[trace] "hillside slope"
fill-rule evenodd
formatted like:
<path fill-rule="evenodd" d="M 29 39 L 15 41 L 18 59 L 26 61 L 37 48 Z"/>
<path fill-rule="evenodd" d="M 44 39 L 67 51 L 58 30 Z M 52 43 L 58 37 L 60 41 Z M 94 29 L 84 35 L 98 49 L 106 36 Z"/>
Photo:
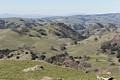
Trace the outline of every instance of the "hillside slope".
<path fill-rule="evenodd" d="M 20 61 L 8 60 L 10 61 L 6 60 L 0 60 L 0 66 L 1 64 L 0 71 L 1 69 L 0 76 L 1 74 L 0 79 L 9 80 L 39 80 L 45 76 L 56 78 L 62 78 L 62 80 L 96 80 L 96 75 L 94 74 L 87 74 L 80 72 L 79 72 L 75 70 L 71 70 L 66 68 L 60 67 L 46 63 L 47 62 L 37 61 Z M 23 69 L 35 66 L 37 65 L 40 65 L 44 67 L 44 70 L 41 70 L 29 72 L 22 72 Z M 107 77 L 113 76 L 113 77 L 118 80 L 120 79 L 119 75 L 101 75 Z M 9 69 L 8 67 L 9 65 Z"/>
<path fill-rule="evenodd" d="M 61 44 L 65 43 L 69 42 L 68 43 L 72 41 L 73 40 L 82 40 L 85 38 L 83 37 L 77 32 L 73 30 L 64 24 L 51 23 L 53 24 L 48 24 L 44 26 L 40 26 L 31 28 L 22 28 L 6 29 L 0 29 L 0 49 L 10 49 L 14 50 L 15 48 L 15 50 L 25 46 L 30 47 L 30 49 L 36 52 L 37 53 L 41 53 L 46 52 L 48 55 L 57 54 L 61 53 L 60 46 Z M 51 50 L 51 47 L 55 47 L 58 51 Z"/>
<path fill-rule="evenodd" d="M 32 27 L 39 26 L 43 26 L 46 22 L 40 19 L 36 19 L 24 18 L 0 18 L 0 28 L 4 29 L 5 28 L 12 28 L 25 27 Z"/>

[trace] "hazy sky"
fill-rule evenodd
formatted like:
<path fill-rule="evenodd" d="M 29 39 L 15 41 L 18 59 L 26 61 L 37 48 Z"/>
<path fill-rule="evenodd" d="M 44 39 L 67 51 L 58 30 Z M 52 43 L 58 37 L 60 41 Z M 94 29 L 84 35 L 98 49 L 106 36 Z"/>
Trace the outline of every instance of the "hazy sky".
<path fill-rule="evenodd" d="M 120 0 L 0 0 L 0 14 L 4 13 L 15 14 L 35 14 L 50 15 L 54 15 L 71 14 L 89 14 L 106 13 L 120 13 Z"/>

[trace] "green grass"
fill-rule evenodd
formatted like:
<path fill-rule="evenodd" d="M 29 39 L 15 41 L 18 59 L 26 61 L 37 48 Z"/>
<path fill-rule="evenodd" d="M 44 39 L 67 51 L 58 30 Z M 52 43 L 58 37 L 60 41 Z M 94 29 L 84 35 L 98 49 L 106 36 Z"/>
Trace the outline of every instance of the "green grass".
<path fill-rule="evenodd" d="M 52 51 L 50 50 L 51 46 L 54 46 L 58 48 L 58 49 L 60 48 L 60 44 L 65 42 L 66 41 L 71 40 L 69 39 L 59 39 L 58 37 L 51 35 L 50 35 L 46 37 L 40 38 L 34 37 L 36 38 L 30 37 L 25 35 L 21 36 L 17 33 L 12 31 L 9 29 L 2 29 L 4 30 L 0 30 L 0 42 L 1 46 L 0 44 L 0 49 L 7 49 L 5 48 L 12 49 L 18 49 L 18 47 L 23 47 L 23 45 L 27 45 L 29 46 L 36 47 L 32 49 L 33 51 L 39 53 L 45 52 L 48 53 L 46 54 L 50 56 L 52 55 L 62 53 L 58 51 L 59 52 Z"/>
<path fill-rule="evenodd" d="M 6 60 L 0 60 L 0 79 L 9 80 L 40 80 L 42 77 L 47 76 L 57 78 L 62 78 L 64 80 L 97 80 L 93 77 L 96 75 L 91 74 L 87 74 L 79 72 L 75 70 L 68 70 L 70 69 L 60 67 L 46 63 L 41 61 L 42 62 L 38 61 L 40 62 L 36 61 L 22 61 Z M 31 72 L 22 72 L 23 69 L 35 66 L 37 65 L 41 65 L 45 68 L 44 70 L 40 70 Z"/>
<path fill-rule="evenodd" d="M 97 38 L 100 37 L 98 35 L 94 35 L 82 41 L 79 41 L 80 45 L 79 43 L 76 47 L 76 45 L 72 45 L 71 47 L 71 45 L 66 48 L 68 48 L 68 52 L 72 55 L 74 56 L 81 55 L 95 55 L 96 51 L 100 48 L 101 43 L 106 42 L 104 41 L 109 41 L 112 37 L 113 39 L 113 37 L 115 33 L 110 32 L 110 33 L 105 34 L 100 38 L 98 39 L 100 40 L 96 42 L 95 43 L 94 38 L 98 37 Z M 110 39 L 108 39 L 109 36 Z"/>
<path fill-rule="evenodd" d="M 17 33 L 12 31 L 9 29 L 0 29 L 0 42 L 1 46 L 0 44 L 0 49 L 7 49 L 5 48 L 12 49 L 18 49 L 18 47 L 23 47 L 23 45 L 27 45 L 32 47 L 36 47 L 31 49 L 33 50 L 33 51 L 37 53 L 39 53 L 46 52 L 48 56 L 49 56 L 61 53 L 61 51 L 57 51 L 58 52 L 50 50 L 51 46 L 53 46 L 57 48 L 59 50 L 60 50 L 60 44 L 65 43 L 71 41 L 70 39 L 66 38 L 67 39 L 63 38 L 59 38 L 56 36 L 52 34 L 47 35 L 49 36 L 44 37 L 44 36 L 41 38 L 34 37 L 30 37 L 26 35 L 21 36 Z M 53 26 L 53 28 L 49 27 L 44 28 L 43 26 L 42 29 L 43 27 L 47 32 L 48 29 L 47 28 L 55 29 L 54 28 Z M 35 27 L 38 28 L 42 28 L 40 27 Z"/>
<path fill-rule="evenodd" d="M 101 42 L 102 43 L 106 41 L 108 41 L 112 39 L 116 33 L 115 32 L 112 32 L 105 34 L 100 38 L 99 39 L 99 41 L 95 42 L 94 39 L 96 37 L 100 37 L 98 35 L 94 35 L 89 38 L 82 41 L 79 41 L 80 44 L 76 45 L 68 45 L 67 48 L 69 54 L 73 56 L 81 56 L 86 55 L 91 57 L 91 59 L 86 62 L 93 64 L 92 65 L 92 69 L 98 69 L 103 70 L 99 72 L 106 73 L 108 71 L 114 71 L 112 72 L 117 73 L 120 71 L 118 69 L 118 71 L 116 70 L 116 72 L 114 70 L 118 68 L 116 67 L 118 67 L 117 65 L 113 66 L 111 66 L 109 65 L 113 62 L 109 62 L 107 61 L 108 55 L 101 53 L 98 55 L 96 55 L 98 49 L 100 49 Z M 120 63 L 118 63 L 118 59 L 114 56 L 113 58 L 112 56 L 112 61 L 117 64 L 120 65 Z M 99 62 L 96 62 L 96 59 L 99 59 Z"/>
<path fill-rule="evenodd" d="M 62 78 L 64 80 L 97 80 L 96 78 L 96 74 L 88 74 L 84 73 L 74 70 L 72 70 L 65 68 L 53 65 L 47 63 L 42 61 L 22 61 L 16 60 L 18 61 L 12 60 L 0 60 L 0 79 L 7 80 L 39 80 L 45 76 L 56 78 Z M 44 70 L 41 70 L 29 72 L 22 72 L 23 69 L 35 66 L 37 65 L 42 65 L 44 68 Z M 116 74 L 117 75 L 103 75 L 101 76 L 108 77 L 112 76 L 114 77 L 118 80 L 120 79 L 120 76 Z"/>

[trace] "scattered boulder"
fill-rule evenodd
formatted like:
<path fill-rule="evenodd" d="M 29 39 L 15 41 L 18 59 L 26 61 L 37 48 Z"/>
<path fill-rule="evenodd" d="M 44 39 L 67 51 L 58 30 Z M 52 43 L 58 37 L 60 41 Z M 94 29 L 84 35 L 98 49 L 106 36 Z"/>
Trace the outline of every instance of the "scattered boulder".
<path fill-rule="evenodd" d="M 54 80 L 50 77 L 45 76 L 46 77 L 44 77 L 40 80 Z"/>
<path fill-rule="evenodd" d="M 45 76 L 46 77 L 44 77 L 40 80 L 63 80 L 60 78 L 53 78 Z"/>
<path fill-rule="evenodd" d="M 113 74 L 111 72 L 107 72 L 107 74 Z"/>
<path fill-rule="evenodd" d="M 43 70 L 45 68 L 43 66 L 39 65 L 29 68 L 21 70 L 24 72 L 29 72 L 39 70 Z"/>

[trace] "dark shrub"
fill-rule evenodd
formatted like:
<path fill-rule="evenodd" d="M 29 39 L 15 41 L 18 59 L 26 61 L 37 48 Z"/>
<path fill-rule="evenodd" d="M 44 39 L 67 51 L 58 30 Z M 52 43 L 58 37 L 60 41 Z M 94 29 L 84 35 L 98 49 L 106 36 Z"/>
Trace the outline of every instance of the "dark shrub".
<path fill-rule="evenodd" d="M 28 54 L 30 52 L 25 52 L 25 54 Z"/>
<path fill-rule="evenodd" d="M 77 56 L 75 57 L 74 58 L 74 59 L 78 59 L 80 57 Z"/>
<path fill-rule="evenodd" d="M 43 60 L 47 57 L 44 55 L 42 55 L 39 57 L 41 61 L 42 60 Z"/>
<path fill-rule="evenodd" d="M 44 54 L 46 54 L 46 52 L 41 53 Z"/>
<path fill-rule="evenodd" d="M 96 41 L 97 43 L 98 39 L 97 37 L 93 39 L 95 40 L 93 41 Z"/>
<path fill-rule="evenodd" d="M 74 44 L 77 45 L 79 43 L 76 41 L 74 41 Z"/>
<path fill-rule="evenodd" d="M 81 55 L 80 57 L 79 55 L 78 59 L 82 59 Z"/>
<path fill-rule="evenodd" d="M 118 62 L 120 62 L 120 58 L 119 57 Z"/>
<path fill-rule="evenodd" d="M 17 56 L 16 59 L 19 59 L 21 57 Z"/>
<path fill-rule="evenodd" d="M 38 32 L 38 33 L 42 35 L 47 36 L 46 30 L 42 29 L 40 29 L 36 31 Z"/>
<path fill-rule="evenodd" d="M 117 58 L 120 58 L 120 54 L 117 54 Z"/>
<path fill-rule="evenodd" d="M 39 57 L 33 52 L 30 52 L 32 59 L 30 60 L 34 60 Z"/>
<path fill-rule="evenodd" d="M 73 56 L 69 56 L 70 59 L 73 60 L 74 60 L 74 57 Z"/>
<path fill-rule="evenodd" d="M 41 32 L 41 35 L 47 36 L 47 33 L 45 32 Z"/>
<path fill-rule="evenodd" d="M 93 71 L 95 72 L 99 72 L 99 69 L 94 69 Z"/>
<path fill-rule="evenodd" d="M 109 64 L 112 66 L 113 66 L 117 65 L 114 63 Z"/>
<path fill-rule="evenodd" d="M 102 44 L 101 45 L 101 49 L 111 49 L 111 45 L 110 42 L 106 42 Z"/>
<path fill-rule="evenodd" d="M 27 36 L 34 37 L 36 37 L 34 35 L 30 34 Z"/>
<path fill-rule="evenodd" d="M 0 50 L 0 58 L 7 57 L 8 57 L 10 53 L 14 51 L 15 50 L 4 49 L 2 50 Z"/>

